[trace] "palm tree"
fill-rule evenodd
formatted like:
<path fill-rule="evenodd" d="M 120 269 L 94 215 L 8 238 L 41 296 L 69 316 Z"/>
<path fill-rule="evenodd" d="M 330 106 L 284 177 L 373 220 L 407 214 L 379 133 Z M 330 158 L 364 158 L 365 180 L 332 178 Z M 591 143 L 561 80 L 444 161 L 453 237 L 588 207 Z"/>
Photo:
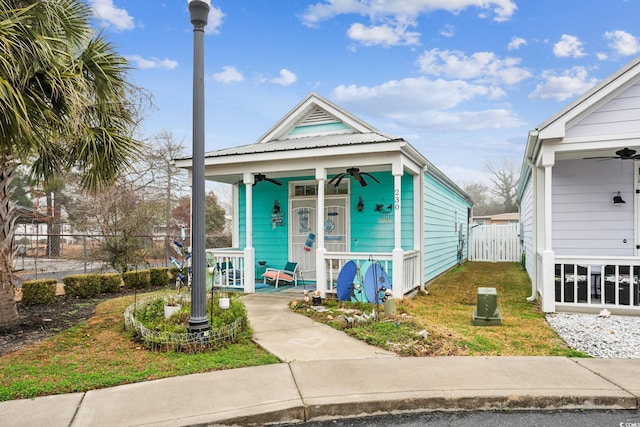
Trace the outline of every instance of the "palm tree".
<path fill-rule="evenodd" d="M 96 35 L 89 24 L 93 11 L 81 0 L 0 0 L 0 326 L 12 324 L 18 320 L 11 269 L 12 259 L 11 246 L 16 215 L 10 199 L 15 168 L 21 164 L 29 165 L 31 180 L 46 184 L 62 172 L 72 169 L 81 172 L 81 183 L 86 190 L 94 191 L 114 181 L 137 153 L 140 145 L 133 135 L 137 117 L 137 106 L 133 101 L 141 91 L 127 81 L 128 63 L 101 34 Z"/>

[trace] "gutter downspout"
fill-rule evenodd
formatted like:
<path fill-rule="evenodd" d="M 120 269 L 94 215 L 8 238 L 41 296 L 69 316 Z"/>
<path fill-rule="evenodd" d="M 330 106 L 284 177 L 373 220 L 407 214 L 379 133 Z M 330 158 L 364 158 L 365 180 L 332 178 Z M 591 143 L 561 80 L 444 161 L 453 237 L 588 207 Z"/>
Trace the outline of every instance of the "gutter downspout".
<path fill-rule="evenodd" d="M 537 174 L 534 168 L 534 165 L 530 157 L 526 157 L 526 161 L 531 170 L 531 174 L 533 190 L 532 194 L 533 200 L 533 205 L 535 208 L 537 200 L 536 201 L 537 195 L 536 187 L 537 183 Z M 536 280 L 531 280 L 532 284 L 531 295 L 525 299 L 528 302 L 534 302 L 537 298 L 537 271 L 536 274 Z M 524 230 L 521 230 L 521 233 L 524 233 Z"/>

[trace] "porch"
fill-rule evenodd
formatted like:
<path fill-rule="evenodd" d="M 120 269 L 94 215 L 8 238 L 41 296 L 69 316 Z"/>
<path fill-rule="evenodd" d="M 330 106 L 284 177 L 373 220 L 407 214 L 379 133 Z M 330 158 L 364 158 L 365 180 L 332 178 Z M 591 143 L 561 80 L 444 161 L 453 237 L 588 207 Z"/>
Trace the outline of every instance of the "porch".
<path fill-rule="evenodd" d="M 324 294 L 335 295 L 338 275 L 345 263 L 351 260 L 362 263 L 373 260 L 378 261 L 391 279 L 391 287 L 394 296 L 401 297 L 421 287 L 420 255 L 418 250 L 402 251 L 399 263 L 402 267 L 394 269 L 394 253 L 373 253 L 369 254 L 354 252 L 325 252 L 322 256 L 322 262 L 325 267 L 322 275 L 317 272 L 298 271 L 298 285 L 312 285 L 317 290 Z M 215 271 L 212 279 L 214 287 L 221 287 L 240 290 L 247 293 L 253 293 L 263 282 L 262 274 L 267 267 L 278 268 L 283 266 L 269 265 L 261 265 L 256 262 L 247 262 L 250 257 L 245 250 L 233 248 L 220 248 L 216 249 L 207 249 L 207 259 L 212 260 L 211 264 Z M 326 277 L 325 281 L 305 279 L 305 274 L 309 277 Z"/>
<path fill-rule="evenodd" d="M 636 257 L 583 257 L 555 256 L 553 267 L 553 288 L 545 287 L 545 292 L 551 291 L 554 296 L 556 311 L 590 311 L 597 312 L 605 308 L 614 313 L 634 315 L 640 315 L 640 260 Z"/>

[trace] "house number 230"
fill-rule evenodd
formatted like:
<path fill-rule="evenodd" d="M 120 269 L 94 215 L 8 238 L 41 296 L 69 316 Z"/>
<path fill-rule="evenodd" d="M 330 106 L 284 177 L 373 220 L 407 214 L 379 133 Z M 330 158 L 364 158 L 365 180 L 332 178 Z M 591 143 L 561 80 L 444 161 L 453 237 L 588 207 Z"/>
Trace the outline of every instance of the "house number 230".
<path fill-rule="evenodd" d="M 400 190 L 395 190 L 394 198 L 394 202 L 395 210 L 399 210 L 400 208 Z"/>

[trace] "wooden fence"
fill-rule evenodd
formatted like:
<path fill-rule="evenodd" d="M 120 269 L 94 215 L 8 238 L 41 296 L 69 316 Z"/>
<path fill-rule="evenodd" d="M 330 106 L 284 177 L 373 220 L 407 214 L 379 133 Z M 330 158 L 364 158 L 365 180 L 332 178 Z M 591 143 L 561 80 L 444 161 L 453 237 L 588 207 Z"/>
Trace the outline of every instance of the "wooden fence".
<path fill-rule="evenodd" d="M 469 252 L 469 259 L 473 261 L 490 262 L 519 262 L 521 258 L 521 249 L 519 233 L 520 227 L 519 223 L 504 225 L 489 224 L 491 225 L 479 225 L 472 227 L 470 235 Z"/>

